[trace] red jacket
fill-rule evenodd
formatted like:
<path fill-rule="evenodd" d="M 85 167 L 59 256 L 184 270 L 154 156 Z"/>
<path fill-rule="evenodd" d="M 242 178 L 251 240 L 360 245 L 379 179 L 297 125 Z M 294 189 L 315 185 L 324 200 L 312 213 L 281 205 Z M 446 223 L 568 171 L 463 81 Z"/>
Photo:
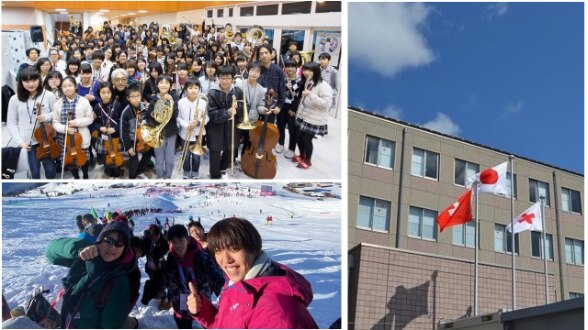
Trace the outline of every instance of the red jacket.
<path fill-rule="evenodd" d="M 273 261 L 269 271 L 256 278 L 241 281 L 225 288 L 221 295 L 218 309 L 214 307 L 208 299 L 202 297 L 203 305 L 201 310 L 194 318 L 200 322 L 205 328 L 231 328 L 235 329 L 260 328 L 289 329 L 300 328 L 319 328 L 307 309 L 313 297 L 311 285 L 304 277 L 286 266 Z"/>

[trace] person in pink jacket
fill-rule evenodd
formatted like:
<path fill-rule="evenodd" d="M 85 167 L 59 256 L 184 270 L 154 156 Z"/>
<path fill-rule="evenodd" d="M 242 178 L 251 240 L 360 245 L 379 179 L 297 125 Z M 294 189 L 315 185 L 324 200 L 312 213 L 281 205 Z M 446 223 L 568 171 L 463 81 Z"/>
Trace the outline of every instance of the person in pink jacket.
<path fill-rule="evenodd" d="M 271 260 L 268 254 L 262 250 L 262 241 L 259 233 L 251 222 L 241 218 L 232 217 L 222 220 L 213 225 L 207 236 L 209 250 L 213 252 L 216 260 L 225 274 L 227 281 L 221 294 L 218 309 L 205 297 L 201 296 L 190 282 L 189 286 L 192 293 L 187 297 L 187 304 L 190 314 L 206 328 L 231 328 L 235 329 L 264 328 L 290 328 L 319 328 L 306 307 L 311 303 L 313 296 L 311 285 L 304 277 L 288 267 Z"/>

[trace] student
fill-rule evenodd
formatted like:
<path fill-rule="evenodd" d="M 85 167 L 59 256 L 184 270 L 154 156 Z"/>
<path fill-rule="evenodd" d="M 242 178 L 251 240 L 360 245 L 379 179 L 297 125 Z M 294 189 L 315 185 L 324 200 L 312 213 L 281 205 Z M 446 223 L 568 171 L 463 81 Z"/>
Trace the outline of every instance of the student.
<path fill-rule="evenodd" d="M 250 122 L 254 123 L 258 120 L 263 120 L 263 115 L 271 114 L 266 107 L 265 98 L 267 90 L 259 84 L 257 82 L 260 76 L 261 70 L 261 65 L 257 62 L 253 62 L 248 65 L 247 81 L 244 87 L 244 92 L 247 102 L 248 115 Z M 241 154 L 243 154 L 250 146 L 249 130 L 239 130 L 240 136 L 243 140 L 243 148 Z M 243 112 L 237 114 L 238 118 L 238 122 L 242 122 L 244 117 Z M 235 150 L 235 157 L 237 157 L 237 150 Z"/>
<path fill-rule="evenodd" d="M 68 76 L 72 76 L 76 81 L 76 83 L 77 83 L 79 79 L 80 69 L 81 63 L 79 59 L 75 57 L 71 57 L 73 58 L 68 59 L 66 68 L 62 74 L 64 78 Z"/>
<path fill-rule="evenodd" d="M 298 132 L 296 124 L 296 114 L 300 99 L 300 94 L 302 87 L 300 78 L 297 73 L 297 64 L 292 59 L 285 60 L 286 80 L 287 78 L 286 87 L 286 98 L 283 111 L 278 114 L 277 123 L 279 131 L 279 142 L 275 149 L 279 154 L 284 150 L 285 142 L 285 133 L 286 127 L 288 128 L 289 138 L 288 148 L 284 154 L 285 158 L 290 159 L 295 155 L 296 143 L 296 139 Z"/>
<path fill-rule="evenodd" d="M 64 98 L 56 102 L 55 108 L 55 112 L 53 116 L 53 125 L 57 133 L 57 140 L 61 146 L 63 152 L 65 145 L 66 134 L 72 134 L 79 132 L 82 138 L 81 148 L 86 155 L 86 159 L 90 160 L 89 149 L 91 137 L 88 127 L 93 121 L 93 113 L 92 108 L 87 99 L 82 97 L 77 93 L 75 80 L 71 76 L 65 78 L 62 83 L 62 90 Z M 82 167 L 83 179 L 89 179 L 88 172 L 89 163 L 87 160 Z M 77 166 L 71 166 L 71 172 L 75 179 L 79 179 L 79 172 Z M 71 142 L 71 135 L 67 135 L 67 140 L 69 146 Z M 73 116 L 69 117 L 68 115 L 71 110 Z"/>
<path fill-rule="evenodd" d="M 61 83 L 63 78 L 61 72 L 57 71 L 58 70 L 54 70 L 49 72 L 43 84 L 43 86 L 46 90 L 51 92 L 55 95 L 56 101 L 61 98 L 63 97 L 61 90 Z"/>
<path fill-rule="evenodd" d="M 11 138 L 11 144 L 19 146 L 27 151 L 28 164 L 32 179 L 40 179 L 40 167 L 42 163 L 45 173 L 46 179 L 54 179 L 56 175 L 55 161 L 51 158 L 47 158 L 41 161 L 37 159 L 36 154 L 39 143 L 33 135 L 34 129 L 40 125 L 46 123 L 51 123 L 53 118 L 53 111 L 56 100 L 53 93 L 44 89 L 41 83 L 41 77 L 38 71 L 33 67 L 27 67 L 21 71 L 17 83 L 17 93 L 11 97 L 8 103 L 7 120 L 7 128 Z M 40 112 L 37 111 L 40 106 Z"/>
<path fill-rule="evenodd" d="M 283 328 L 288 329 L 303 328 L 319 328 L 307 309 L 313 298 L 312 287 L 304 277 L 290 268 L 275 261 L 262 249 L 262 240 L 260 234 L 252 223 L 244 219 L 232 217 L 219 221 L 212 226 L 208 235 L 208 246 L 221 269 L 225 272 L 228 281 L 225 285 L 217 308 L 212 304 L 209 299 L 203 296 L 192 283 L 187 283 L 190 290 L 187 300 L 187 308 L 191 316 L 198 321 L 206 328 L 232 328 L 236 329 Z M 238 306 L 238 313 L 234 312 Z"/>
<path fill-rule="evenodd" d="M 188 81 L 188 67 L 186 63 L 179 63 L 177 66 L 177 74 L 175 78 L 176 79 L 173 85 L 173 96 L 178 100 L 184 97 L 185 95 L 185 90 L 184 90 L 186 82 Z"/>
<path fill-rule="evenodd" d="M 141 299 L 142 304 L 147 305 L 151 299 L 163 298 L 161 292 L 163 284 L 163 266 L 165 262 L 165 257 L 168 252 L 169 246 L 168 242 L 161 232 L 161 228 L 154 224 L 150 224 L 144 234 L 147 244 L 145 270 L 149 277 L 145 284 L 142 298 Z"/>
<path fill-rule="evenodd" d="M 126 91 L 128 104 L 123 110 L 120 119 L 120 143 L 122 144 L 122 148 L 127 152 L 129 159 L 128 166 L 130 179 L 135 179 L 139 176 L 146 178 L 143 173 L 146 169 L 153 154 L 153 150 L 152 148 L 142 151 L 141 160 L 137 148 L 137 142 L 136 131 L 139 127 L 140 118 L 140 113 L 145 111 L 141 101 L 141 90 L 139 85 L 135 84 L 128 87 Z"/>
<path fill-rule="evenodd" d="M 61 71 L 66 69 L 66 63 L 62 60 L 58 49 L 54 48 L 51 48 L 49 52 L 49 57 L 51 62 L 51 66 L 52 66 L 51 70 L 57 70 Z"/>
<path fill-rule="evenodd" d="M 234 68 L 229 66 L 224 66 L 220 68 L 219 79 L 219 87 L 213 86 L 208 95 L 209 109 L 210 120 L 206 126 L 208 147 L 210 151 L 210 175 L 211 179 L 219 179 L 226 175 L 226 170 L 230 166 L 232 154 L 231 146 L 232 146 L 231 140 L 232 130 L 231 125 L 236 125 L 232 119 L 239 111 L 242 112 L 242 106 L 237 101 L 243 98 L 241 89 L 233 86 Z M 237 131 L 235 126 L 235 139 Z M 238 146 L 238 142 L 232 145 Z"/>
<path fill-rule="evenodd" d="M 142 119 L 149 125 L 154 127 L 160 125 L 152 116 L 156 103 L 161 100 L 165 100 L 168 106 L 173 108 L 171 117 L 163 129 L 164 139 L 163 143 L 159 147 L 154 148 L 154 152 L 156 160 L 156 171 L 158 179 L 170 179 L 173 171 L 175 155 L 176 136 L 178 132 L 176 120 L 178 113 L 178 109 L 177 102 L 170 93 L 170 89 L 172 84 L 172 79 L 169 75 L 165 74 L 159 77 L 156 81 L 158 93 L 149 105 L 148 111 L 143 115 Z"/>
<path fill-rule="evenodd" d="M 258 83 L 260 84 L 268 90 L 273 89 L 275 93 L 274 99 L 276 100 L 275 106 L 270 109 L 272 112 L 268 120 L 271 123 L 275 123 L 275 117 L 280 112 L 283 107 L 285 100 L 286 91 L 284 74 L 280 67 L 273 63 L 272 62 L 272 49 L 269 45 L 265 44 L 258 47 L 258 56 L 259 60 L 262 65 L 262 71 Z"/>
<path fill-rule="evenodd" d="M 304 79 L 302 83 L 304 87 L 296 116 L 296 124 L 298 128 L 297 144 L 301 155 L 292 157 L 292 161 L 298 163 L 297 167 L 303 169 L 308 169 L 311 165 L 311 159 L 313 151 L 313 139 L 315 135 L 323 135 L 327 133 L 327 123 L 333 95 L 331 87 L 321 79 L 320 65 L 315 62 L 308 62 L 303 67 L 303 73 Z"/>
<path fill-rule="evenodd" d="M 155 97 L 157 93 L 157 89 L 156 82 L 157 78 L 163 74 L 163 69 L 162 65 L 158 62 L 154 62 L 150 64 L 149 73 L 149 79 L 145 82 L 143 92 L 143 101 L 147 102 L 151 102 Z"/>
<path fill-rule="evenodd" d="M 106 166 L 106 157 L 112 151 L 106 148 L 106 140 L 113 146 L 113 139 L 119 139 L 120 130 L 119 123 L 122 111 L 120 103 L 113 98 L 113 86 L 108 82 L 100 82 L 98 88 L 98 95 L 100 95 L 100 101 L 94 107 L 95 123 L 99 132 L 99 136 L 96 140 L 95 147 L 99 164 L 104 164 L 104 172 L 108 177 L 117 178 L 122 175 L 122 169 L 114 164 Z M 117 152 L 122 152 L 122 147 L 119 140 L 118 148 Z"/>
<path fill-rule="evenodd" d="M 26 50 L 27 62 L 21 64 L 18 69 L 17 72 L 16 79 L 18 80 L 21 71 L 26 68 L 30 66 L 34 66 L 36 63 L 40 54 L 40 50 L 36 48 L 33 47 Z"/>
<path fill-rule="evenodd" d="M 190 79 L 197 80 L 204 76 L 203 62 L 200 58 L 196 58 L 192 63 L 190 73 L 189 72 Z"/>
<path fill-rule="evenodd" d="M 218 88 L 219 83 L 218 74 L 218 68 L 217 64 L 213 61 L 207 61 L 205 64 L 205 75 L 199 78 L 201 86 L 201 93 L 207 95 L 210 90 L 214 88 Z"/>
<path fill-rule="evenodd" d="M 177 122 L 180 129 L 179 134 L 181 139 L 179 144 L 190 148 L 196 144 L 201 130 L 204 130 L 204 125 L 208 123 L 209 120 L 208 115 L 204 119 L 207 103 L 200 95 L 200 82 L 195 80 L 188 80 L 185 85 L 186 97 L 182 98 L 178 103 L 178 115 Z M 183 179 L 198 179 L 200 162 L 200 156 L 193 153 L 188 150 L 182 150 L 186 155 L 183 165 Z M 190 141 L 188 145 L 185 144 L 186 139 Z M 205 135 L 205 130 L 201 133 Z M 190 136 L 187 135 L 190 130 Z"/>
<path fill-rule="evenodd" d="M 334 108 L 336 105 L 339 82 L 339 73 L 334 67 L 330 65 L 331 55 L 328 53 L 321 53 L 319 56 L 319 61 L 321 72 L 321 76 L 324 81 L 330 86 L 333 92 L 333 98 L 331 108 Z"/>
<path fill-rule="evenodd" d="M 243 79 L 247 79 L 248 77 L 248 69 L 247 65 L 248 65 L 246 56 L 242 54 L 241 54 L 236 57 L 237 66 L 237 75 L 239 75 L 243 77 Z"/>
<path fill-rule="evenodd" d="M 34 66 L 40 74 L 41 75 L 42 83 L 45 81 L 47 75 L 51 69 L 51 63 L 49 59 L 45 57 L 41 57 Z"/>

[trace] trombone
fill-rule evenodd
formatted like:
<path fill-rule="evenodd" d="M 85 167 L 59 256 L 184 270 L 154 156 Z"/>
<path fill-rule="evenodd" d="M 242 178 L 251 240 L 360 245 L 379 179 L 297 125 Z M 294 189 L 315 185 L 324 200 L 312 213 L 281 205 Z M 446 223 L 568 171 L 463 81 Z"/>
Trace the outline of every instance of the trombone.
<path fill-rule="evenodd" d="M 249 130 L 254 129 L 256 128 L 256 124 L 250 121 L 248 114 L 247 103 L 245 89 L 246 80 L 240 75 L 236 75 L 235 78 L 235 86 L 241 88 L 243 96 L 243 100 L 237 102 L 242 102 L 243 104 L 243 111 L 244 113 L 242 122 L 240 122 L 237 126 L 238 129 L 243 130 Z"/>
<path fill-rule="evenodd" d="M 190 137 L 195 127 L 189 128 L 186 135 L 186 139 L 183 146 L 182 153 L 178 167 L 178 170 L 181 171 L 187 155 L 189 150 L 193 154 L 200 156 L 206 154 L 206 148 L 202 146 L 203 141 L 203 137 L 204 127 L 208 110 L 208 100 L 207 95 L 201 94 L 197 100 L 196 109 L 194 116 L 194 120 L 199 120 L 200 122 L 200 129 L 196 144 L 192 146 L 189 146 L 190 142 Z M 200 114 L 198 106 L 201 99 L 203 99 L 206 103 L 205 109 L 201 120 L 198 119 Z"/>

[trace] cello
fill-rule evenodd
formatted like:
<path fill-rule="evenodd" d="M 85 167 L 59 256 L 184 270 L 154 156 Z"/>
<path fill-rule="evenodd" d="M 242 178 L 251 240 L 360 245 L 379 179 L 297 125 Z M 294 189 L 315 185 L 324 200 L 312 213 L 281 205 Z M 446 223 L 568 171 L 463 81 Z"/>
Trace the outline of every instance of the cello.
<path fill-rule="evenodd" d="M 112 138 L 109 133 L 106 133 L 107 137 L 104 143 L 105 149 L 107 153 L 105 159 L 105 166 L 113 167 L 119 167 L 123 165 L 124 161 L 123 155 L 119 150 L 119 138 Z M 112 119 L 108 114 L 108 121 L 106 127 L 107 132 L 109 130 Z M 116 101 L 116 99 L 112 104 L 110 112 L 112 112 Z M 99 102 L 99 107 L 101 108 L 102 112 L 106 114 L 106 113 Z"/>
<path fill-rule="evenodd" d="M 81 148 L 82 142 L 82 137 L 80 133 L 76 132 L 73 134 L 67 134 L 68 125 L 71 120 L 71 117 L 73 117 L 73 111 L 69 111 L 68 115 L 68 119 L 66 123 L 66 131 L 64 147 L 64 155 L 63 166 L 69 165 L 75 167 L 81 167 L 85 165 L 87 161 L 86 155 L 85 151 Z"/>
<path fill-rule="evenodd" d="M 268 122 L 269 115 L 266 114 L 263 121 L 258 121 L 256 128 L 249 131 L 250 137 L 251 145 L 241 157 L 241 166 L 244 173 L 249 176 L 256 179 L 274 179 L 277 169 L 277 160 L 272 151 L 278 142 L 279 134 L 278 128 L 273 124 Z M 272 104 L 274 94 L 274 90 L 270 88 L 266 101 L 266 108 L 270 108 Z"/>
<path fill-rule="evenodd" d="M 36 151 L 36 156 L 38 160 L 51 159 L 55 159 L 59 157 L 60 153 L 60 147 L 58 143 L 55 139 L 55 131 L 50 124 L 40 123 L 39 127 L 35 128 L 34 133 L 33 132 L 35 139 L 40 143 Z M 41 103 L 37 103 L 35 107 L 36 107 L 36 116 L 39 116 L 41 112 Z"/>

